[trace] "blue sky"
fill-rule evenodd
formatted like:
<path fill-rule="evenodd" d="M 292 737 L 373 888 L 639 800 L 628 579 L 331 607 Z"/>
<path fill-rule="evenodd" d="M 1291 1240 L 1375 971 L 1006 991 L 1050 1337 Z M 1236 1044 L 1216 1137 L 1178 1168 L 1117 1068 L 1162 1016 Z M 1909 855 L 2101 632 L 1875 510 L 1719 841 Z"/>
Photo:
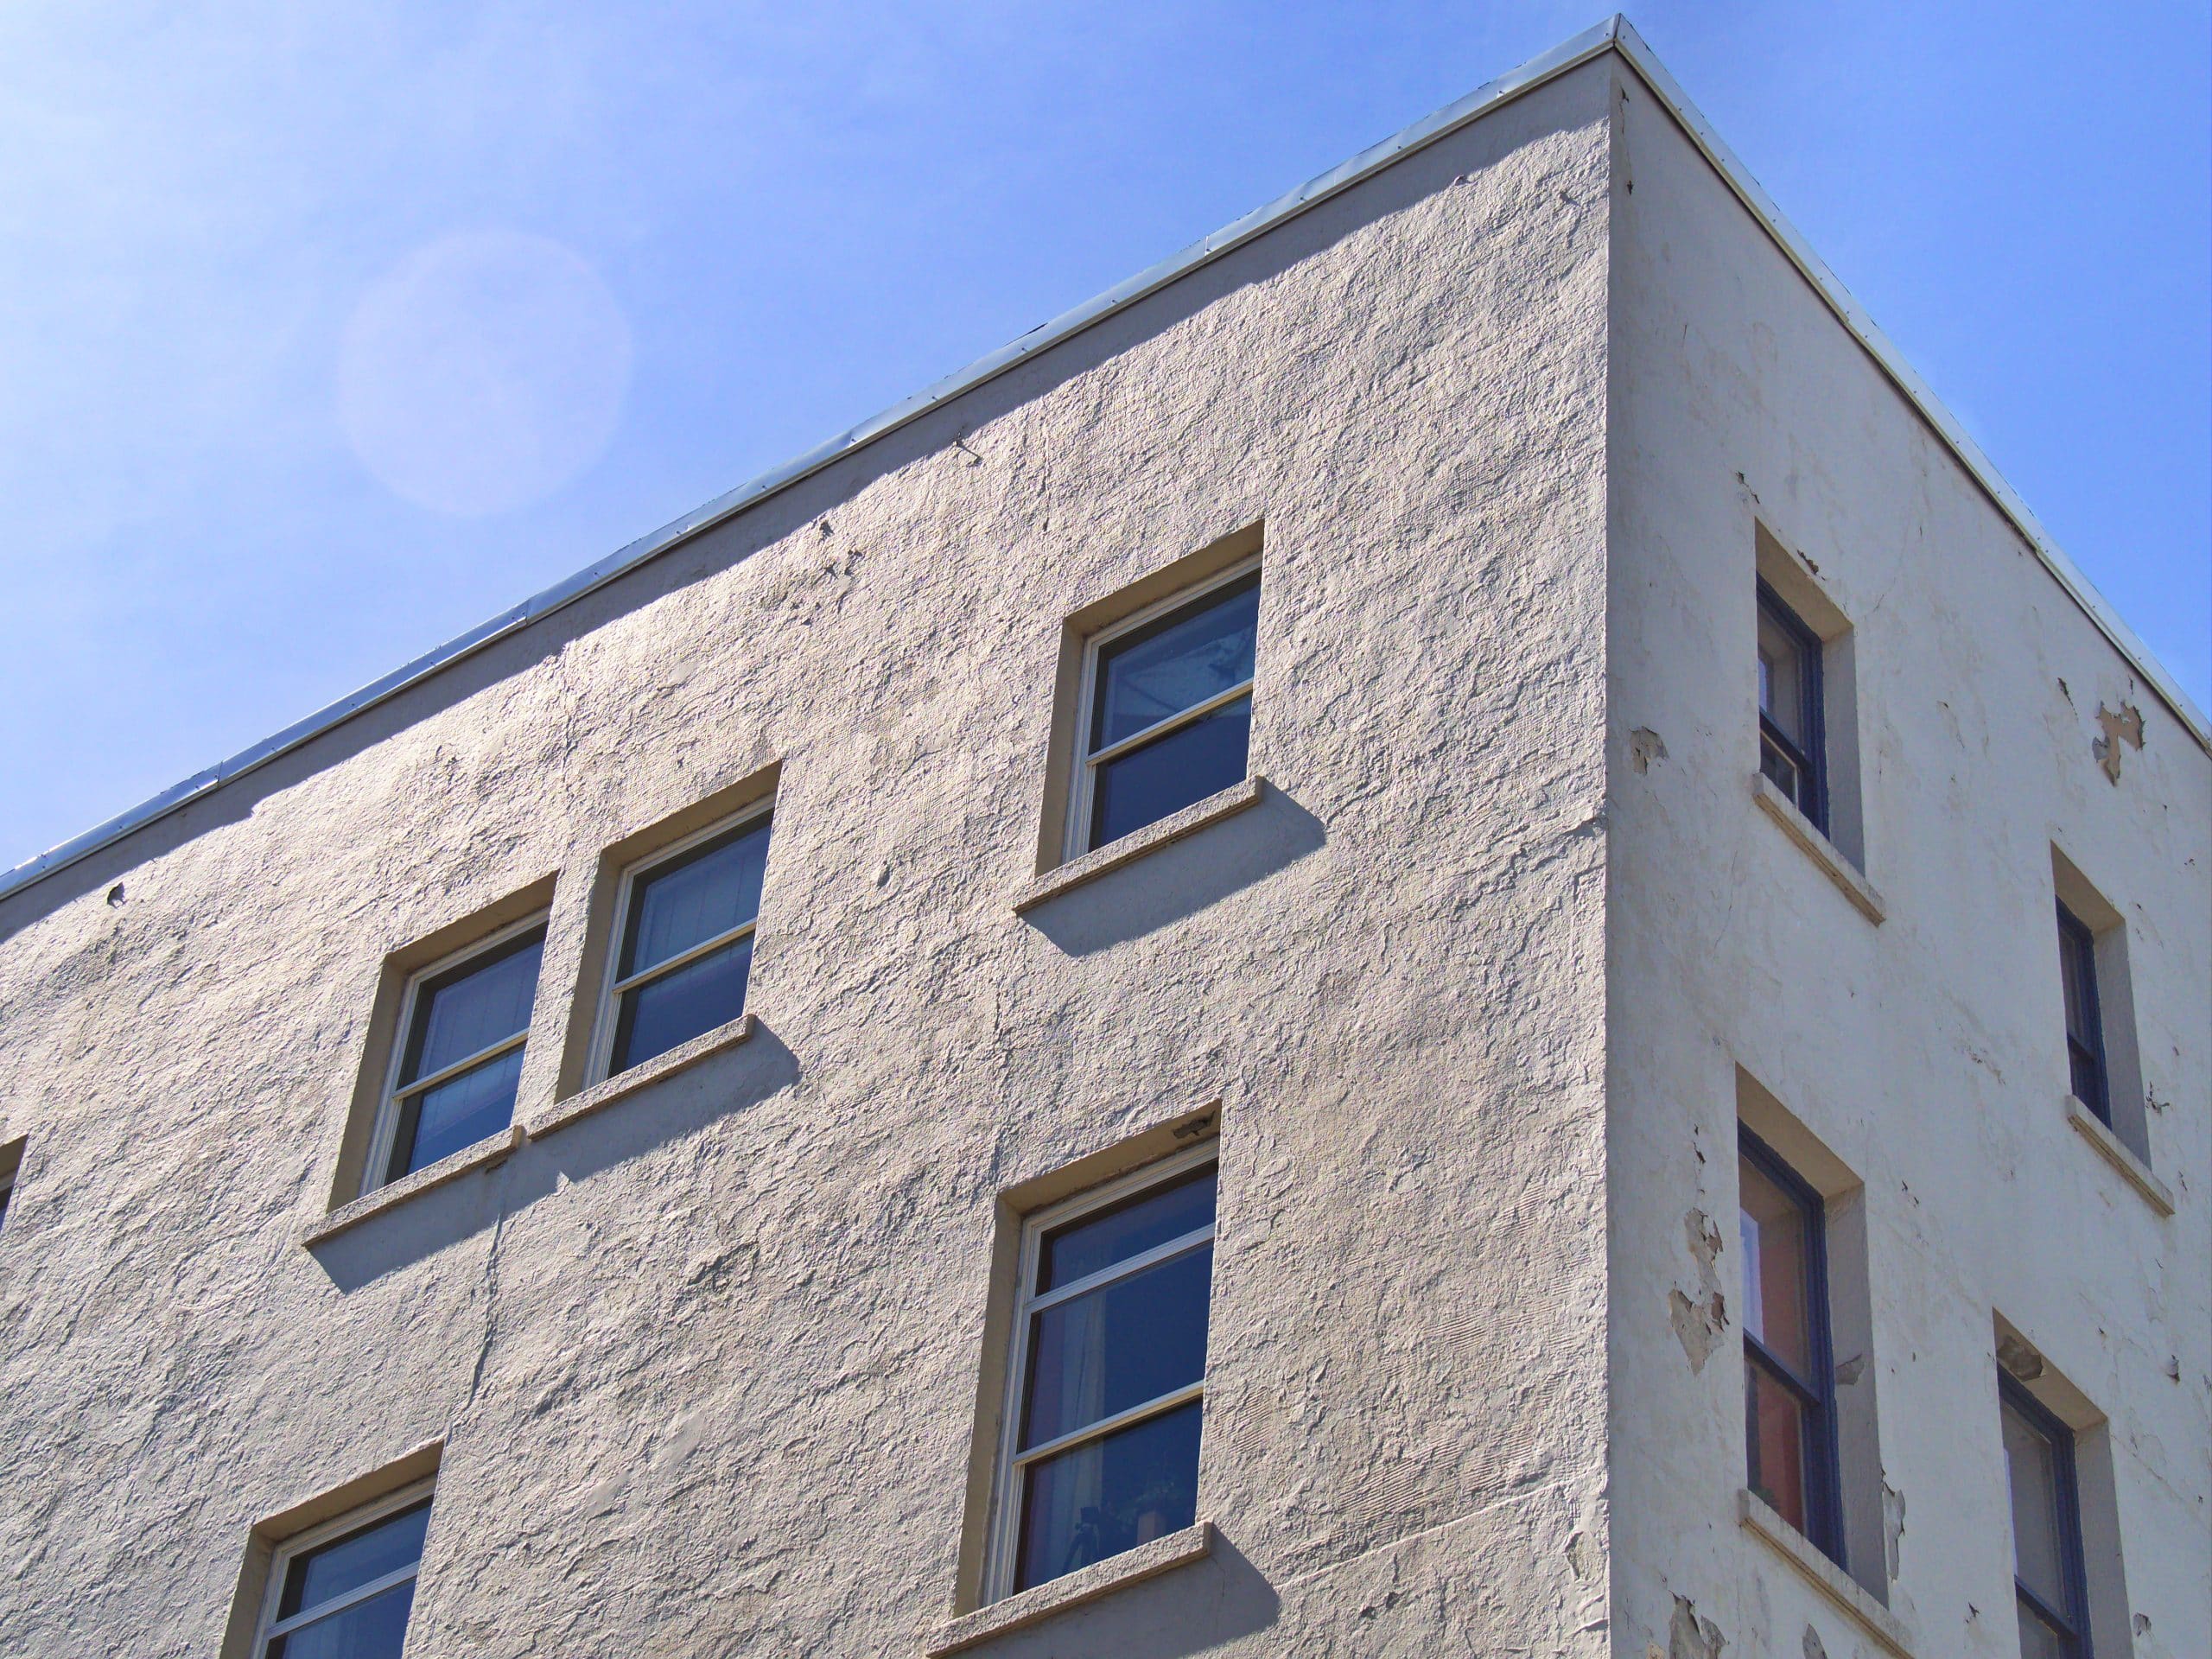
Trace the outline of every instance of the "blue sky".
<path fill-rule="evenodd" d="M 1039 322 L 1592 23 L 1596 5 L 1116 0 L 947 6 L 708 0 L 555 4 L 273 0 L 13 0 L 0 16 L 0 868 L 16 863 L 239 748 Z M 2201 706 L 2212 699 L 2212 33 L 2206 4 L 1702 3 L 1643 4 L 1630 16 L 1738 153 Z"/>

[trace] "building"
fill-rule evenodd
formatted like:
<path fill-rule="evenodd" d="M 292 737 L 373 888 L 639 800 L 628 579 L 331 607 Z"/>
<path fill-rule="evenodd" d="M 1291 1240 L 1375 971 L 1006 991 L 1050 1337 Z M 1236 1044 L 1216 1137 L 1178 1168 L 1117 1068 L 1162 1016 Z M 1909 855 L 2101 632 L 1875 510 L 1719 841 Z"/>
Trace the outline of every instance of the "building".
<path fill-rule="evenodd" d="M 0 1138 L 14 1191 L 0 1230 L 1 1654 L 188 1656 L 460 1655 L 1371 1655 L 2200 1656 L 2212 1630 L 2212 734 L 1697 117 L 1630 29 L 1599 29 L 950 381 L 205 777 L 16 873 L 0 899 Z"/>

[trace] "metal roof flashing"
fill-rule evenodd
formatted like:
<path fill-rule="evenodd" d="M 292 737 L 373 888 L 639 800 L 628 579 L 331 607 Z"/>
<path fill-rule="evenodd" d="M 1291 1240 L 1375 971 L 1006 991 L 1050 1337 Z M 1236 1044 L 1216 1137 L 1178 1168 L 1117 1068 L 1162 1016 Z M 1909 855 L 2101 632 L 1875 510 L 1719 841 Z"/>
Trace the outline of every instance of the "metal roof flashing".
<path fill-rule="evenodd" d="M 502 639 L 543 619 L 1035 355 L 1070 338 L 1511 100 L 1609 51 L 1618 52 L 1668 109 L 1733 192 L 2018 529 L 2048 569 L 2207 752 L 2212 754 L 2212 725 L 2046 533 L 2031 511 L 1717 136 L 1623 15 L 1617 14 L 1204 238 L 785 463 L 772 468 L 276 734 L 0 875 L 0 899 L 23 890 L 270 762 Z"/>

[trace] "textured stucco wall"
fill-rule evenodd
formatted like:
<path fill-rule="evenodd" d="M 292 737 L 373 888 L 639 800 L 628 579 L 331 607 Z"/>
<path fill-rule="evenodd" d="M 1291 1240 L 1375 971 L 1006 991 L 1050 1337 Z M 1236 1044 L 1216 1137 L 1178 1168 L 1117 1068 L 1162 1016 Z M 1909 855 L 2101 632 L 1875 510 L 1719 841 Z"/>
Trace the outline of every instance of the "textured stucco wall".
<path fill-rule="evenodd" d="M 1611 553 L 1611 1288 L 1616 1652 L 1705 1655 L 1705 1627 L 1681 1624 L 1681 1597 L 1739 1654 L 1834 1655 L 1880 1650 L 1737 1522 L 1744 1459 L 1734 1152 L 1735 1067 L 1751 1072 L 1864 1181 L 1881 1465 L 1903 1513 L 1891 1603 L 1920 1656 L 2012 1656 L 2017 1650 L 1992 1320 L 2008 1319 L 2108 1418 L 2128 1605 L 2099 1611 L 2099 1654 L 2170 1659 L 2212 1650 L 2212 1529 L 2206 1464 L 2212 1412 L 2212 762 L 2106 644 L 1634 78 L 1623 73 L 1616 162 Z M 1752 595 L 1755 521 L 1808 557 L 1855 630 L 1867 874 L 1887 902 L 1887 920 L 1872 926 L 1750 798 L 1755 760 Z M 2067 1124 L 2050 845 L 2058 842 L 2126 914 L 2154 1165 L 2179 1204 L 2164 1220 Z M 1715 1224 L 1729 1323 L 1700 1371 L 1670 1323 L 1669 1292 L 1701 1293 L 1690 1212 Z M 2098 706 L 2140 708 L 2147 740 L 2112 783 L 2092 756 Z"/>
<path fill-rule="evenodd" d="M 0 1112 L 30 1151 L 0 1243 L 0 1654 L 215 1652 L 252 1522 L 446 1438 L 410 1655 L 906 1653 L 952 1605 L 997 1193 L 1219 1095 L 1224 1177 L 1201 1502 L 1228 1541 L 1222 1555 L 995 1649 L 1006 1654 L 1600 1652 L 1606 1640 L 1604 613 L 1609 69 L 1581 68 L 575 607 L 0 907 Z M 751 999 L 755 1040 L 309 1252 L 296 1236 L 323 1208 L 385 955 L 550 874 L 558 880 L 521 1109 L 547 1104 L 575 997 L 584 901 L 601 849 L 776 760 L 782 780 Z M 1260 808 L 1022 918 L 1007 900 L 1033 868 L 1060 619 L 1164 563 L 1261 518 L 1267 539 L 1254 766 L 1275 788 Z"/>

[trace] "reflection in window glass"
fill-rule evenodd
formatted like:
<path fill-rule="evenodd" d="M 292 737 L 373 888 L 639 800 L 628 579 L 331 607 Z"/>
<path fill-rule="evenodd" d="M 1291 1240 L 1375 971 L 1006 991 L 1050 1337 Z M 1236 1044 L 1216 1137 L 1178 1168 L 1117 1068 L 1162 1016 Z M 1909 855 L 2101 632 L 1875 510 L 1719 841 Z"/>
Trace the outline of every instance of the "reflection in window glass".
<path fill-rule="evenodd" d="M 1821 645 L 1819 639 L 1763 581 L 1757 588 L 1757 676 L 1761 771 L 1818 829 L 1827 830 L 1827 796 L 1822 741 Z"/>
<path fill-rule="evenodd" d="M 2018 1621 L 2023 1655 L 2051 1655 L 2056 1659 L 2080 1659 L 2087 1646 L 2086 1581 L 2082 1561 L 2071 1432 L 2007 1376 L 2001 1379 L 2000 1412 L 2012 1518 Z"/>
<path fill-rule="evenodd" d="M 295 1553 L 283 1566 L 281 1592 L 260 1650 L 264 1659 L 399 1659 L 429 1519 L 428 1498 L 326 1543 Z"/>
<path fill-rule="evenodd" d="M 1194 1521 L 1215 1213 L 1216 1168 L 1211 1160 L 1041 1231 L 1023 1295 L 1009 1503 L 1014 1508 L 1000 1592 L 1012 1593 L 1191 1525 Z"/>
<path fill-rule="evenodd" d="M 770 820 L 761 817 L 721 833 L 641 871 L 632 881 L 618 963 L 615 1019 L 607 1070 L 611 1075 L 637 1065 L 739 1017 L 743 1011 L 770 834 Z"/>
<path fill-rule="evenodd" d="M 1832 1368 L 1829 1363 L 1821 1198 L 1747 1130 L 1739 1128 L 1739 1235 L 1743 1275 L 1741 1309 L 1745 1346 L 1747 1483 L 1753 1492 L 1839 1565 L 1843 1565 L 1840 1516 L 1837 1506 Z"/>
<path fill-rule="evenodd" d="M 397 1085 L 391 1098 L 391 1147 L 376 1179 L 393 1181 L 500 1131 L 510 1124 L 541 964 L 545 931 L 541 924 L 514 934 L 454 966 L 430 975 L 416 986 Z"/>
<path fill-rule="evenodd" d="M 1083 846 L 1102 846 L 1242 780 L 1247 775 L 1260 578 L 1256 571 L 1204 593 L 1192 602 L 1098 645 L 1085 732 L 1084 788 L 1089 800 Z"/>

